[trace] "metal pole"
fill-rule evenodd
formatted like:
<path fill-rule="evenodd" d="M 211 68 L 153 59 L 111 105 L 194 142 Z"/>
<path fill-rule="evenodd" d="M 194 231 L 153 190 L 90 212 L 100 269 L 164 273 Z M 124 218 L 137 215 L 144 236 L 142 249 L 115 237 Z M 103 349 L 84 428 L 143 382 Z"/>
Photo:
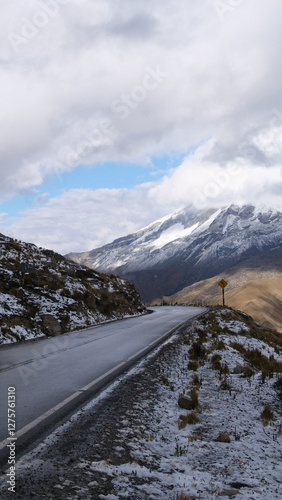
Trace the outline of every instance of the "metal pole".
<path fill-rule="evenodd" d="M 222 288 L 222 293 L 223 303 L 223 307 L 225 307 L 225 301 L 224 288 Z"/>

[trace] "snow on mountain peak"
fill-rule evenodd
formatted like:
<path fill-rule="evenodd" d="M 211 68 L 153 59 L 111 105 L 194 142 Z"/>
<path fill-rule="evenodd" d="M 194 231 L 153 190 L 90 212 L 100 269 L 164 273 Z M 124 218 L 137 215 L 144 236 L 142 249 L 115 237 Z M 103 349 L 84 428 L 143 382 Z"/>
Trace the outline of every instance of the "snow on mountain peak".
<path fill-rule="evenodd" d="M 171 295 L 183 287 L 218 274 L 231 266 L 243 261 L 281 247 L 282 235 L 282 213 L 274 208 L 261 205 L 236 205 L 232 204 L 224 208 L 204 210 L 197 210 L 189 206 L 179 212 L 163 218 L 135 233 L 120 239 L 106 246 L 81 255 L 71 253 L 70 258 L 103 272 L 114 272 L 131 280 L 141 292 L 145 301 L 164 295 Z"/>

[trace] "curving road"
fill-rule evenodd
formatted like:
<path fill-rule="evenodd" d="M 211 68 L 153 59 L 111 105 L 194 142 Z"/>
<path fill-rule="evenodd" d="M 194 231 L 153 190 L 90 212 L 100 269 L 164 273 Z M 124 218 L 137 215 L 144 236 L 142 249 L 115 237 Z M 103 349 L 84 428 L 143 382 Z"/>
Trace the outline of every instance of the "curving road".
<path fill-rule="evenodd" d="M 16 416 L 17 446 L 23 448 L 58 423 L 72 411 L 78 407 L 119 374 L 134 363 L 167 337 L 177 327 L 184 322 L 205 312 L 205 308 L 181 307 L 159 307 L 151 314 L 114 322 L 56 337 L 0 349 L 0 459 L 7 454 L 8 420 L 8 387 L 15 387 L 16 403 L 15 410 Z"/>

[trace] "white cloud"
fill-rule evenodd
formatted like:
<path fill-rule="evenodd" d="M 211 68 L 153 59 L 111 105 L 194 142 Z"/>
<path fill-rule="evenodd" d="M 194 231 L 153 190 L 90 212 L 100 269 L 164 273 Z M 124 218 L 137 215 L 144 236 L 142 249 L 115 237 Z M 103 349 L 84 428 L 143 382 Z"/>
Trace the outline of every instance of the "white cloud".
<path fill-rule="evenodd" d="M 169 175 L 164 176 L 162 180 L 150 188 L 149 193 L 150 199 L 154 199 L 157 204 L 164 205 L 169 201 L 176 204 L 185 205 L 191 202 L 196 208 L 219 207 L 233 203 L 255 203 L 259 201 L 264 201 L 270 204 L 282 205 L 281 197 L 282 177 L 282 167 L 278 165 L 272 165 L 267 168 L 262 164 L 253 165 L 248 159 L 237 157 L 223 165 L 209 159 L 215 146 L 214 141 L 208 141 L 193 154 L 186 158 L 182 164 Z"/>
<path fill-rule="evenodd" d="M 40 183 L 46 170 L 69 167 L 67 154 L 78 149 L 81 142 L 96 129 L 100 119 L 112 120 L 114 132 L 82 158 L 90 164 L 105 160 L 117 161 L 125 159 L 133 161 L 154 153 L 180 149 L 184 150 L 208 137 L 214 136 L 220 141 L 221 147 L 231 157 L 238 143 L 254 127 L 263 128 L 271 115 L 273 107 L 282 110 L 281 76 L 277 62 L 280 56 L 274 45 L 279 47 L 282 36 L 279 23 L 282 7 L 279 0 L 242 2 L 230 10 L 221 23 L 211 0 L 178 0 L 176 9 L 174 1 L 146 0 L 132 2 L 124 0 L 83 0 L 78 4 L 72 0 L 65 1 L 51 0 L 32 1 L 28 5 L 16 0 L 11 5 L 1 1 L 2 19 L 0 65 L 2 104 L 0 120 L 2 133 L 0 149 L 2 193 L 13 192 L 22 189 L 16 174 L 24 169 L 27 182 L 31 187 Z M 156 91 L 148 91 L 143 100 L 134 101 L 126 120 L 122 121 L 119 114 L 112 109 L 112 102 L 134 93 L 146 75 L 148 66 L 154 68 L 159 67 L 169 75 L 160 82 Z M 30 36 L 15 50 L 9 37 L 11 33 Z M 38 173 L 31 178 L 29 165 L 35 166 Z M 73 160 L 71 169 L 77 165 Z"/>
<path fill-rule="evenodd" d="M 174 171 L 155 184 L 126 191 L 72 191 L 48 202 L 36 211 L 28 211 L 12 224 L 11 230 L 16 236 L 37 241 L 64 251 L 87 248 L 138 228 L 159 216 L 192 200 L 199 204 L 220 204 L 227 201 L 277 198 L 281 183 L 281 153 L 282 105 L 280 59 L 282 6 L 280 0 L 251 0 L 238 2 L 224 1 L 229 8 L 219 16 L 213 0 L 166 0 L 82 0 L 78 3 L 73 0 L 40 0 L 4 2 L 0 0 L 1 17 L 0 70 L 1 87 L 0 200 L 40 185 L 47 174 L 76 168 L 79 163 L 93 164 L 105 161 L 147 162 L 152 156 L 185 151 L 200 144 L 205 145 Z M 215 196 L 210 196 L 219 178 L 222 186 Z M 73 239 L 71 227 L 76 227 L 76 243 L 70 248 Z M 92 222 L 92 234 L 86 223 L 90 213 Z M 243 170 L 239 176 L 233 174 L 240 166 Z"/>
<path fill-rule="evenodd" d="M 151 222 L 151 217 L 158 218 L 161 213 L 161 208 L 148 200 L 146 185 L 132 190 L 122 189 L 101 189 L 96 191 L 88 189 L 73 189 L 56 198 L 45 200 L 44 205 L 22 212 L 21 217 L 17 217 L 11 220 L 3 214 L 2 223 L 0 218 L 0 231 L 10 236 L 35 243 L 39 246 L 51 248 L 63 254 L 72 251 L 81 251 L 97 247 L 123 235 L 128 234 Z M 8 227 L 3 225 L 6 221 L 12 224 Z M 143 206 L 144 210 L 139 209 Z"/>
<path fill-rule="evenodd" d="M 4 213 L 0 219 L 0 231 L 20 239 L 33 242 L 40 246 L 51 248 L 63 254 L 73 251 L 84 251 L 93 249 L 136 231 L 149 224 L 155 220 L 193 203 L 198 210 L 210 207 L 220 207 L 235 203 L 265 202 L 274 205 L 281 206 L 282 170 L 279 166 L 270 166 L 267 170 L 264 165 L 254 166 L 242 159 L 228 163 L 225 168 L 207 159 L 214 146 L 213 141 L 208 141 L 193 154 L 186 158 L 181 165 L 158 181 L 137 186 L 131 189 L 72 189 L 58 197 L 47 199 L 43 196 L 42 205 L 26 210 L 12 220 Z"/>

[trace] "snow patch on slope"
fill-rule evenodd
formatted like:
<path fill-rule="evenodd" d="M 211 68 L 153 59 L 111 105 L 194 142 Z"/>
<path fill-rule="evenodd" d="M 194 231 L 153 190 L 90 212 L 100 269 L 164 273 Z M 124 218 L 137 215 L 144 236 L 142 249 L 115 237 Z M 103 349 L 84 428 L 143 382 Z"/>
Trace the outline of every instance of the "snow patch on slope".
<path fill-rule="evenodd" d="M 219 215 L 222 211 L 222 209 L 219 209 L 211 215 L 204 223 L 200 224 L 197 232 L 202 232 L 209 228 L 210 226 Z"/>
<path fill-rule="evenodd" d="M 194 230 L 198 228 L 199 224 L 200 223 L 197 223 L 192 226 L 188 228 L 184 228 L 184 225 L 180 223 L 177 223 L 161 233 L 160 237 L 156 240 L 154 242 L 150 243 L 150 247 L 154 248 L 155 249 L 159 249 L 163 247 L 167 244 L 171 242 L 181 238 L 181 239 L 191 234 Z"/>

